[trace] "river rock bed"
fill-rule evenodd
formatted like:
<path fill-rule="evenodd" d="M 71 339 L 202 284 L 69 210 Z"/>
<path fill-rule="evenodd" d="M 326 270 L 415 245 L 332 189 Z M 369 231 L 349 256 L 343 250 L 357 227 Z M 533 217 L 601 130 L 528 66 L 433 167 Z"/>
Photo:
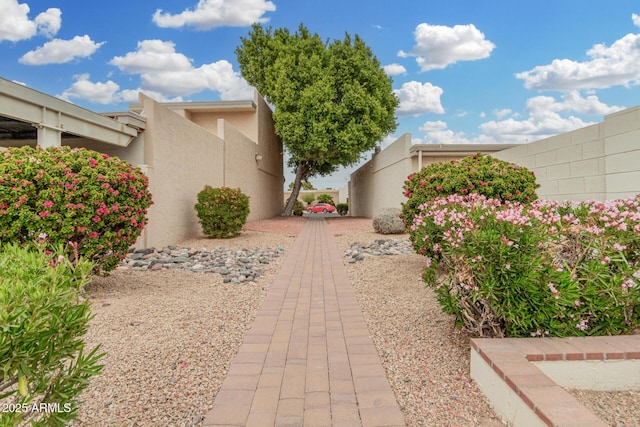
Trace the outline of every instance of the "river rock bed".
<path fill-rule="evenodd" d="M 414 253 L 414 250 L 410 240 L 405 238 L 406 239 L 376 239 L 367 244 L 363 244 L 358 242 L 351 243 L 349 248 L 344 253 L 348 263 L 353 263 L 364 260 L 368 256 L 399 255 L 409 253 Z"/>
<path fill-rule="evenodd" d="M 253 282 L 264 275 L 265 266 L 272 263 L 284 253 L 285 249 L 281 245 L 275 248 L 233 249 L 222 247 L 211 249 L 201 249 L 186 247 L 168 246 L 160 249 L 153 248 L 139 249 L 132 249 L 118 267 L 119 269 L 146 270 L 180 269 L 198 273 L 214 273 L 222 275 L 225 283 L 234 283 Z"/>

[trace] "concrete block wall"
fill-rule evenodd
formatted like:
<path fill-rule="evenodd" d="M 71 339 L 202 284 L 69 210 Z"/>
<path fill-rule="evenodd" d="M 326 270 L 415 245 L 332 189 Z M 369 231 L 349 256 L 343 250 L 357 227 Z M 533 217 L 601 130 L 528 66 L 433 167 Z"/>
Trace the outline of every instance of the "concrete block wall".
<path fill-rule="evenodd" d="M 604 159 L 606 172 L 605 183 L 608 199 L 627 197 L 640 193 L 640 106 L 606 116 L 604 123 Z"/>
<path fill-rule="evenodd" d="M 526 144 L 495 153 L 494 157 L 524 166 L 534 171 L 540 185 L 538 192 L 539 198 L 558 200 L 608 200 L 634 196 L 640 192 L 640 106 L 606 116 L 603 122 L 557 136 Z"/>

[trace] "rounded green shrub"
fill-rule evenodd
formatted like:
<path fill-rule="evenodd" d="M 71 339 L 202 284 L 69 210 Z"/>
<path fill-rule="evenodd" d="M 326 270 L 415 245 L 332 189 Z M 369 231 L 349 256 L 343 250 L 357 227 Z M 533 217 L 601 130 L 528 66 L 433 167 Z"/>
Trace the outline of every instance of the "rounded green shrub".
<path fill-rule="evenodd" d="M 303 194 L 301 197 L 302 201 L 309 205 L 315 200 L 315 195 L 311 193 L 307 193 L 309 194 Z"/>
<path fill-rule="evenodd" d="M 342 216 L 344 216 L 348 213 L 349 207 L 348 203 L 340 203 L 336 205 L 336 209 L 338 213 Z"/>
<path fill-rule="evenodd" d="M 538 185 L 534 173 L 526 168 L 479 153 L 478 154 L 449 162 L 439 162 L 424 167 L 421 171 L 409 175 L 404 184 L 404 194 L 408 199 L 402 206 L 402 215 L 405 226 L 411 235 L 410 227 L 422 204 L 438 197 L 444 197 L 455 194 L 462 196 L 473 193 L 482 195 L 488 198 L 505 201 L 528 203 L 537 199 L 536 189 Z"/>
<path fill-rule="evenodd" d="M 298 200 L 295 201 L 293 209 L 293 214 L 297 216 L 302 216 L 304 212 L 304 205 Z"/>
<path fill-rule="evenodd" d="M 148 179 L 139 169 L 120 159 L 82 148 L 54 147 L 45 149 L 28 147 L 10 148 L 0 153 L 0 244 L 10 243 L 47 245 L 68 247 L 69 241 L 76 247 L 79 254 L 94 263 L 96 272 L 107 272 L 113 269 L 136 241 L 147 222 L 147 209 L 153 203 L 148 188 Z"/>
<path fill-rule="evenodd" d="M 88 329 L 91 317 L 89 301 L 80 299 L 81 289 L 88 281 L 94 265 L 80 258 L 72 262 L 61 254 L 61 248 L 51 253 L 43 249 L 35 250 L 33 246 L 22 247 L 17 244 L 7 244 L 0 250 L 0 323 L 2 330 L 0 337 L 0 361 L 3 373 L 0 377 L 0 404 L 3 408 L 0 425 L 5 426 L 37 425 L 42 426 L 64 426 L 77 417 L 77 411 L 80 404 L 79 395 L 89 384 L 90 378 L 100 373 L 102 366 L 98 362 L 104 355 L 98 346 L 87 352 L 82 338 Z"/>
<path fill-rule="evenodd" d="M 198 193 L 195 208 L 204 233 L 207 237 L 214 238 L 230 238 L 238 236 L 246 222 L 247 217 L 250 211 L 249 204 L 249 197 L 242 193 L 239 188 L 234 189 L 227 187 L 215 188 L 207 185 L 202 191 Z"/>

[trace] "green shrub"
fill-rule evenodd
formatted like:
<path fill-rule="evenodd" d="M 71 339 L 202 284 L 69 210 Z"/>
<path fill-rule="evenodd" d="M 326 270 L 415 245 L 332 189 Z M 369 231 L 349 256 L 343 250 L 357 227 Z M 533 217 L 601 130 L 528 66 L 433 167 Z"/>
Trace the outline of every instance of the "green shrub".
<path fill-rule="evenodd" d="M 382 234 L 400 234 L 405 233 L 405 229 L 404 224 L 401 218 L 401 208 L 387 208 L 379 211 L 373 216 L 372 224 L 375 231 Z"/>
<path fill-rule="evenodd" d="M 335 206 L 335 204 L 331 195 L 324 193 L 319 195 L 318 195 L 317 199 L 319 203 L 326 203 Z"/>
<path fill-rule="evenodd" d="M 420 171 L 409 176 L 404 184 L 404 194 L 408 199 L 402 206 L 404 223 L 408 229 L 411 225 L 420 205 L 435 198 L 455 194 L 462 195 L 476 193 L 496 200 L 528 203 L 537 199 L 536 188 L 538 187 L 533 172 L 523 167 L 479 153 L 462 159 L 436 163 L 426 166 Z"/>
<path fill-rule="evenodd" d="M 304 212 L 304 207 L 301 201 L 296 200 L 296 201 L 294 204 L 293 210 L 293 214 L 297 216 L 302 216 Z"/>
<path fill-rule="evenodd" d="M 307 205 L 311 204 L 315 199 L 315 195 L 311 193 L 307 193 L 309 194 L 303 194 L 301 198 Z"/>
<path fill-rule="evenodd" d="M 228 187 L 214 188 L 207 185 L 197 196 L 197 201 L 195 208 L 204 233 L 207 237 L 214 238 L 230 238 L 238 236 L 246 222 L 247 217 L 250 211 L 249 206 L 249 197 L 242 193 L 239 188 L 233 189 Z"/>
<path fill-rule="evenodd" d="M 117 158 L 89 150 L 64 147 L 42 149 L 28 147 L 12 148 L 0 153 L 0 244 L 14 243 L 25 244 L 35 242 L 67 247 L 68 242 L 76 243 L 80 255 L 94 263 L 96 271 L 108 272 L 114 268 L 136 241 L 147 222 L 147 209 L 152 204 L 151 195 L 148 191 L 148 179 L 140 170 Z"/>
<path fill-rule="evenodd" d="M 48 254 L 44 249 L 34 250 L 32 246 L 22 248 L 14 243 L 3 247 L 0 253 L 0 340 L 0 364 L 2 371 L 0 378 L 0 404 L 3 409 L 0 422 L 2 426 L 24 425 L 29 422 L 42 426 L 63 426 L 76 417 L 79 404 L 78 396 L 88 385 L 91 377 L 100 373 L 102 366 L 97 363 L 105 354 L 99 353 L 99 346 L 86 353 L 82 337 L 88 329 L 90 317 L 90 307 L 88 301 L 80 302 L 80 291 L 87 281 L 94 265 L 79 258 L 72 263 L 62 255 Z"/>
<path fill-rule="evenodd" d="M 486 337 L 569 336 L 629 334 L 640 325 L 640 197 L 605 203 L 589 202 L 574 205 L 539 200 L 530 204 L 502 202 L 477 195 L 439 197 L 422 205 L 411 227 L 416 239 L 424 242 L 420 252 L 429 256 L 423 278 L 433 288 L 445 312 L 455 315 L 459 325 L 463 325 L 472 335 Z"/>
<path fill-rule="evenodd" d="M 336 209 L 338 213 L 342 216 L 344 216 L 348 213 L 349 207 L 348 203 L 340 203 L 336 205 Z"/>

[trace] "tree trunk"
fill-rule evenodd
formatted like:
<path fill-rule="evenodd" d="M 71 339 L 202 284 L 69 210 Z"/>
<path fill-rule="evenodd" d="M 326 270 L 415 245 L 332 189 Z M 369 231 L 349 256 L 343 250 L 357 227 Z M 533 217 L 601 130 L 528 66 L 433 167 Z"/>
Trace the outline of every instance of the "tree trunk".
<path fill-rule="evenodd" d="M 302 182 L 306 177 L 306 173 L 304 163 L 299 163 L 296 169 L 296 175 L 292 191 L 290 196 L 281 215 L 282 216 L 292 216 L 295 202 L 297 200 L 300 190 L 302 186 Z"/>

